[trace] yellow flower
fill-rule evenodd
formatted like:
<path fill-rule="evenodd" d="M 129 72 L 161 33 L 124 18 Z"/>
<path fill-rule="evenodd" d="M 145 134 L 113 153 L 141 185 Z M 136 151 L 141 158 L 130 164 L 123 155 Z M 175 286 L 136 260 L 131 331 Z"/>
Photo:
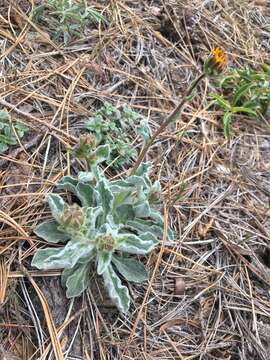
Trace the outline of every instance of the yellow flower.
<path fill-rule="evenodd" d="M 212 60 L 217 67 L 225 68 L 224 67 L 226 66 L 228 59 L 227 61 L 227 56 L 226 54 L 221 48 L 217 47 L 211 51 L 212 59 Z"/>
<path fill-rule="evenodd" d="M 228 60 L 226 53 L 220 48 L 219 47 L 215 47 L 211 52 L 211 56 L 209 57 L 205 63 L 204 68 L 206 74 L 208 75 L 212 75 L 223 71 L 227 64 Z"/>

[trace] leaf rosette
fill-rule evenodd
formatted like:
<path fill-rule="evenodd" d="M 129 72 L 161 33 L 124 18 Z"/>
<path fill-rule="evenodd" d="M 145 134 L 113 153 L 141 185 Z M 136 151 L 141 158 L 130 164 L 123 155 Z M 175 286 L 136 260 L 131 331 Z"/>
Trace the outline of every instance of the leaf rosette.
<path fill-rule="evenodd" d="M 162 214 L 153 207 L 153 198 L 156 202 L 160 189 L 159 182 L 152 183 L 149 177 L 150 164 L 142 164 L 135 175 L 128 177 L 124 180 L 109 181 L 97 167 L 91 172 L 85 172 L 79 173 L 78 177 L 66 176 L 61 179 L 58 185 L 59 189 L 68 191 L 74 194 L 78 200 L 78 204 L 68 205 L 60 195 L 52 193 L 48 194 L 47 199 L 54 219 L 40 224 L 34 231 L 36 235 L 52 244 L 64 243 L 64 247 L 52 247 L 38 250 L 32 259 L 32 265 L 40 269 L 64 269 L 61 280 L 67 289 L 66 293 L 69 298 L 78 296 L 87 288 L 89 275 L 92 265 L 96 265 L 97 273 L 103 277 L 105 286 L 111 298 L 120 311 L 127 312 L 130 305 L 130 297 L 128 289 L 122 282 L 121 278 L 134 282 L 142 282 L 148 280 L 147 272 L 143 264 L 131 255 L 146 255 L 158 245 L 163 233 L 164 222 Z M 173 232 L 169 229 L 168 235 L 169 239 L 173 239 Z"/>

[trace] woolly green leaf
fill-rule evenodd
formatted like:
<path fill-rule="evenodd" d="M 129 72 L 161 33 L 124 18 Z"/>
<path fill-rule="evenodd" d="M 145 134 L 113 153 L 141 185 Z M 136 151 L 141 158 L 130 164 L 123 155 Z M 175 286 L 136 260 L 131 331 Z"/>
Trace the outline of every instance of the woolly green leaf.
<path fill-rule="evenodd" d="M 82 176 L 78 179 L 77 179 L 71 176 L 64 176 L 59 182 L 57 186 L 60 189 L 68 190 L 69 191 L 76 195 L 81 202 L 82 206 L 93 206 L 94 202 L 94 191 L 93 187 L 85 183 L 84 180 L 86 180 L 86 174 L 83 178 Z M 92 176 L 91 179 L 92 181 Z"/>
<path fill-rule="evenodd" d="M 131 184 L 127 182 L 129 181 L 123 180 L 117 180 L 112 182 L 112 187 L 113 191 L 117 192 L 117 191 L 121 192 L 121 191 L 130 189 L 134 186 L 129 185 Z"/>
<path fill-rule="evenodd" d="M 92 173 L 94 172 L 79 172 L 78 177 L 78 182 L 88 183 L 93 181 L 95 178 L 94 174 Z"/>
<path fill-rule="evenodd" d="M 139 235 L 141 236 L 137 236 L 133 234 L 119 234 L 119 245 L 117 246 L 117 250 L 134 254 L 145 254 L 151 251 L 155 247 L 158 242 L 158 240 L 150 233 L 147 233 L 143 234 Z"/>
<path fill-rule="evenodd" d="M 152 208 L 151 209 L 150 217 L 154 220 L 154 224 L 163 228 L 164 228 L 164 222 L 162 214 L 158 211 Z M 173 240 L 174 238 L 174 233 L 170 227 L 168 227 L 167 232 L 168 240 Z"/>
<path fill-rule="evenodd" d="M 153 208 L 151 208 L 150 216 L 152 220 L 153 219 L 159 226 L 159 224 L 163 226 L 164 222 L 162 214 L 160 212 Z"/>
<path fill-rule="evenodd" d="M 112 262 L 116 267 L 118 271 L 126 280 L 140 283 L 145 281 L 148 280 L 148 275 L 144 265 L 140 262 L 134 259 L 130 258 L 121 257 L 114 254 L 112 258 Z"/>
<path fill-rule="evenodd" d="M 73 271 L 73 268 L 68 270 L 72 271 L 67 277 L 65 282 L 67 289 L 66 294 L 68 299 L 69 298 L 76 297 L 80 295 L 87 287 L 88 283 L 89 269 L 90 267 L 89 262 L 87 262 L 83 264 L 79 264 Z"/>
<path fill-rule="evenodd" d="M 100 275 L 104 273 L 104 271 L 106 271 L 108 267 L 111 262 L 112 256 L 112 252 L 104 251 L 98 251 L 97 258 L 97 273 Z"/>
<path fill-rule="evenodd" d="M 76 264 L 78 260 L 90 254 L 92 250 L 93 246 L 89 244 L 87 245 L 79 242 L 75 242 L 69 241 L 65 247 L 59 248 L 51 248 L 41 249 L 37 251 L 32 260 L 32 265 L 40 269 L 48 270 L 51 269 L 72 268 Z"/>
<path fill-rule="evenodd" d="M 140 234 L 140 238 L 142 241 L 143 242 L 150 242 L 148 243 L 152 242 L 153 243 L 153 247 L 154 247 L 159 244 L 160 241 L 158 240 L 156 236 L 155 236 L 149 232 L 147 232 L 143 234 Z"/>
<path fill-rule="evenodd" d="M 5 152 L 8 148 L 8 145 L 5 144 L 1 142 L 1 139 L 0 142 L 0 153 L 1 153 Z"/>
<path fill-rule="evenodd" d="M 128 177 L 124 180 L 118 180 L 113 182 L 114 185 L 118 185 L 121 189 L 121 187 L 127 188 L 131 187 L 142 188 L 147 188 L 147 185 L 144 178 L 140 176 L 135 175 L 131 175 L 133 176 Z"/>
<path fill-rule="evenodd" d="M 141 163 L 141 164 L 136 171 L 136 172 L 135 176 L 136 175 L 140 177 L 141 176 L 148 175 L 152 166 L 153 165 L 149 162 L 143 162 L 145 163 Z"/>
<path fill-rule="evenodd" d="M 91 207 L 87 208 L 86 213 L 86 221 L 85 225 L 87 228 L 87 237 L 90 241 L 91 240 L 93 239 L 97 229 L 99 228 L 100 224 L 99 217 L 101 218 L 103 215 L 103 210 L 101 206 L 93 208 Z"/>
<path fill-rule="evenodd" d="M 70 276 L 81 266 L 85 264 L 88 264 L 89 268 L 91 265 L 91 263 L 94 258 L 95 258 L 97 252 L 93 251 L 91 253 L 84 257 L 83 257 L 77 261 L 77 263 L 71 268 L 67 268 L 62 271 L 61 280 L 61 282 L 62 286 L 66 286 L 66 282 L 69 276 Z"/>
<path fill-rule="evenodd" d="M 151 193 L 160 193 L 161 191 L 161 186 L 159 181 L 155 181 L 153 185 L 151 187 Z"/>
<path fill-rule="evenodd" d="M 98 164 L 104 161 L 108 160 L 108 159 L 110 155 L 110 147 L 107 143 L 106 145 L 101 145 L 97 148 L 95 152 L 96 158 L 96 163 Z"/>
<path fill-rule="evenodd" d="M 95 196 L 96 192 L 94 191 L 93 187 L 85 183 L 79 182 L 77 186 L 76 187 L 76 194 L 79 199 L 81 202 L 82 206 L 88 207 L 89 206 L 93 206 L 95 203 Z"/>
<path fill-rule="evenodd" d="M 107 215 L 112 209 L 113 207 L 113 203 L 114 197 L 105 179 L 101 179 L 103 180 L 100 180 L 96 187 L 97 192 L 98 190 L 99 196 L 99 201 L 100 201 L 104 211 L 104 220 Z"/>
<path fill-rule="evenodd" d="M 139 205 L 134 206 L 135 214 L 136 217 L 141 218 L 145 218 L 149 217 L 151 212 L 150 208 L 149 203 L 146 199 L 144 202 L 137 204 Z"/>
<path fill-rule="evenodd" d="M 14 126 L 15 129 L 17 134 L 19 137 L 20 138 L 21 138 L 26 134 L 29 132 L 29 128 L 22 123 L 23 122 L 17 121 L 15 125 Z"/>
<path fill-rule="evenodd" d="M 131 193 L 131 190 L 121 189 L 121 187 L 116 185 L 112 185 L 111 187 L 111 191 L 113 192 L 114 197 L 113 208 L 116 209 L 121 205 L 125 203 L 127 198 L 128 198 Z"/>
<path fill-rule="evenodd" d="M 128 311 L 130 304 L 130 298 L 128 290 L 124 285 L 122 285 L 121 281 L 113 269 L 111 265 L 109 265 L 105 272 L 104 270 L 103 276 L 105 287 L 106 287 L 110 297 L 115 304 L 121 312 L 125 313 Z"/>
<path fill-rule="evenodd" d="M 142 137 L 145 142 L 149 141 L 149 140 L 152 135 L 152 133 L 147 120 L 146 119 L 142 119 L 137 129 L 136 130 L 138 134 L 142 136 Z"/>
<path fill-rule="evenodd" d="M 135 175 L 131 175 L 133 176 L 128 177 L 126 181 L 130 184 L 136 186 L 138 189 L 142 187 L 143 188 L 147 188 L 148 184 L 146 182 L 144 177 Z"/>
<path fill-rule="evenodd" d="M 65 203 L 63 199 L 59 195 L 51 193 L 50 192 L 47 196 L 47 200 L 49 204 L 53 217 L 55 218 L 57 222 L 60 222 L 61 216 L 63 212 L 65 205 Z"/>
<path fill-rule="evenodd" d="M 81 264 L 78 262 L 74 267 L 70 268 L 63 269 L 61 276 L 61 284 L 63 287 L 66 286 L 66 282 L 69 276 L 73 274 L 74 271 L 78 269 Z"/>
<path fill-rule="evenodd" d="M 164 223 L 162 218 L 161 220 L 163 221 L 155 221 L 143 219 L 139 219 L 137 218 L 133 220 L 135 221 L 128 221 L 126 226 L 130 226 L 135 229 L 140 233 L 150 232 L 155 238 L 157 238 L 161 239 L 163 237 L 164 227 Z M 174 234 L 173 230 L 169 227 L 168 226 L 167 232 L 168 240 L 172 241 L 174 238 Z"/>
<path fill-rule="evenodd" d="M 56 221 L 52 220 L 50 221 L 44 222 L 39 225 L 34 229 L 34 233 L 38 236 L 47 241 L 51 243 L 66 242 L 71 237 L 66 233 L 62 232 L 58 230 L 59 225 Z"/>
<path fill-rule="evenodd" d="M 61 178 L 57 185 L 58 188 L 60 189 L 67 190 L 75 194 L 76 194 L 76 187 L 78 183 L 78 180 L 75 178 L 71 176 L 63 176 L 65 177 Z"/>
<path fill-rule="evenodd" d="M 129 220 L 133 220 L 135 217 L 135 212 L 132 205 L 128 204 L 124 204 L 118 207 L 117 208 L 115 212 L 115 221 L 119 224 L 124 224 Z"/>
<path fill-rule="evenodd" d="M 12 135 L 11 134 L 9 130 L 10 129 L 4 129 L 4 131 L 5 135 L 0 134 L 0 142 L 8 145 L 16 145 L 17 143 L 17 142 L 16 138 Z"/>
<path fill-rule="evenodd" d="M 126 225 L 133 229 L 140 234 L 142 233 L 149 232 L 154 236 L 161 239 L 163 235 L 163 224 L 159 225 L 156 225 L 153 221 L 149 220 L 135 218 L 134 221 L 128 221 Z"/>
<path fill-rule="evenodd" d="M 9 120 L 9 114 L 8 112 L 4 110 L 0 110 L 0 121 L 4 122 L 8 122 Z"/>

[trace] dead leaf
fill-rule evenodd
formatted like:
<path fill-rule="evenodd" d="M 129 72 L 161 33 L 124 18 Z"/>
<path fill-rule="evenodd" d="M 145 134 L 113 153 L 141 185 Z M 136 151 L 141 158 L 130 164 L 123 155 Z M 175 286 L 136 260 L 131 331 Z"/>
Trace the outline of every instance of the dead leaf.
<path fill-rule="evenodd" d="M 172 327 L 180 325 L 186 325 L 192 326 L 197 328 L 199 327 L 199 323 L 192 320 L 187 320 L 179 318 L 175 319 L 169 320 L 162 325 L 161 326 L 159 330 L 159 333 L 165 332 L 166 330 L 171 328 Z"/>
<path fill-rule="evenodd" d="M 209 222 L 207 223 L 209 224 L 205 224 L 201 223 L 198 225 L 198 233 L 200 237 L 204 239 L 207 235 L 211 228 L 213 224 L 214 219 L 212 217 Z"/>

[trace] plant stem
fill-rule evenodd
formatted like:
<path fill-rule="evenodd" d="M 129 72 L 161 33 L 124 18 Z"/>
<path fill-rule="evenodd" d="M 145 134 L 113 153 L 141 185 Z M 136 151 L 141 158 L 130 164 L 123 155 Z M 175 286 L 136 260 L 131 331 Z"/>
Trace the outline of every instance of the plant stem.
<path fill-rule="evenodd" d="M 205 76 L 205 73 L 202 73 L 201 75 L 197 77 L 184 94 L 182 99 L 179 104 L 172 112 L 163 122 L 152 136 L 149 141 L 145 144 L 140 153 L 138 158 L 135 163 L 130 173 L 130 175 L 134 175 L 144 158 L 148 150 L 154 142 L 156 139 L 164 130 L 169 124 L 174 122 L 180 117 L 182 110 L 183 106 L 188 100 L 187 98 L 191 93 L 194 89 Z"/>

